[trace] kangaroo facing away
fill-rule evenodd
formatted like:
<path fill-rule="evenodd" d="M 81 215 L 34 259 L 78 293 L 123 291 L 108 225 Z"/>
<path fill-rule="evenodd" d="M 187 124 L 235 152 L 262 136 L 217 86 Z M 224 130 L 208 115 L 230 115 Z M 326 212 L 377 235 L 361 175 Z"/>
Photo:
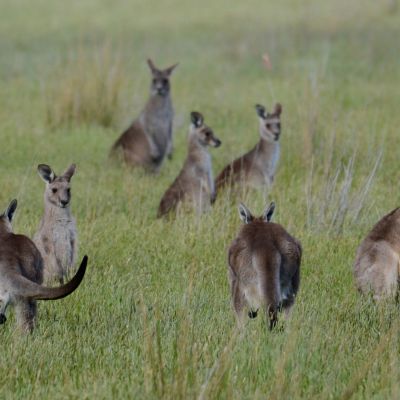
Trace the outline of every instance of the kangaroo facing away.
<path fill-rule="evenodd" d="M 245 224 L 241 228 L 238 235 L 229 248 L 228 257 L 228 276 L 230 284 L 232 303 L 240 328 L 244 323 L 244 311 L 247 306 L 249 318 L 255 318 L 260 307 L 265 310 L 270 330 L 274 327 L 277 321 L 277 313 L 282 307 L 288 316 L 299 288 L 300 278 L 300 269 L 302 250 L 300 242 L 289 234 L 280 224 L 270 222 L 276 205 L 272 202 L 265 210 L 261 217 L 255 218 L 244 204 L 240 204 L 239 209 L 240 217 Z"/>
<path fill-rule="evenodd" d="M 51 288 L 41 286 L 43 278 L 43 260 L 39 251 L 33 242 L 26 236 L 13 233 L 11 222 L 17 206 L 17 201 L 13 200 L 5 212 L 0 217 L 0 324 L 6 323 L 6 309 L 9 304 L 14 305 L 16 310 L 18 324 L 21 329 L 29 332 L 33 330 L 37 308 L 36 303 L 37 300 L 53 300 L 60 299 L 69 295 L 79 286 L 85 274 L 87 262 L 87 256 L 84 257 L 78 270 L 73 279 L 63 286 Z"/>
<path fill-rule="evenodd" d="M 384 217 L 375 225 L 362 242 L 358 248 L 354 265 L 354 275 L 357 287 L 360 292 L 365 294 L 372 292 L 374 299 L 379 300 L 385 297 L 396 295 L 399 289 L 400 277 L 400 208 L 396 208 Z"/>
<path fill-rule="evenodd" d="M 38 165 L 38 172 L 42 179 L 46 182 L 46 186 L 44 194 L 44 213 L 38 230 L 33 239 L 36 245 L 41 253 L 44 260 L 44 282 L 50 282 L 57 279 L 62 284 L 75 262 L 77 255 L 77 231 L 75 221 L 71 214 L 70 206 L 71 198 L 71 190 L 70 183 L 76 167 L 74 163 L 60 176 L 56 176 L 51 167 L 45 164 Z"/>
<path fill-rule="evenodd" d="M 277 165 L 279 159 L 280 149 L 279 140 L 281 132 L 281 127 L 280 118 L 282 111 L 282 106 L 277 103 L 273 112 L 269 114 L 263 105 L 256 105 L 256 110 L 259 117 L 259 124 L 260 140 L 252 150 L 240 157 L 236 159 L 225 167 L 217 177 L 215 185 L 217 192 L 225 186 L 232 186 L 238 183 L 254 187 L 267 186 L 272 185 Z"/>
<path fill-rule="evenodd" d="M 165 156 L 172 157 L 173 145 L 173 120 L 174 114 L 170 91 L 170 77 L 172 72 L 178 64 L 174 65 L 162 70 L 155 67 L 154 63 L 149 58 L 148 63 L 152 76 L 150 96 L 143 110 L 127 130 L 122 133 L 111 149 L 111 154 L 115 153 L 117 149 L 122 148 L 123 157 L 126 163 L 131 166 L 141 166 L 152 172 L 157 172 L 161 166 Z"/>
<path fill-rule="evenodd" d="M 198 112 L 191 112 L 191 123 L 189 131 L 188 146 L 188 154 L 182 169 L 176 179 L 165 193 L 161 200 L 158 211 L 158 217 L 164 216 L 175 209 L 181 201 L 187 201 L 191 203 L 199 214 L 209 209 L 215 195 L 211 161 L 211 157 L 207 148 L 208 146 L 217 147 L 221 146 L 221 141 L 215 136 L 213 130 L 204 123 L 204 119 L 202 114 Z"/>

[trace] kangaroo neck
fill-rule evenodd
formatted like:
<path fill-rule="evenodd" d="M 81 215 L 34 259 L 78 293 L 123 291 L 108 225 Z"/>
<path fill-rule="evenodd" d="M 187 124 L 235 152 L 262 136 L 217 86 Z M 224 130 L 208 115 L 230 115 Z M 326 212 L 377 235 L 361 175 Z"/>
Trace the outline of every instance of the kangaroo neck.
<path fill-rule="evenodd" d="M 187 159 L 194 163 L 201 165 L 208 166 L 210 162 L 211 158 L 211 157 L 207 149 L 207 148 L 202 145 L 195 138 L 191 138 L 189 139 L 188 148 L 188 154 Z"/>
<path fill-rule="evenodd" d="M 267 155 L 275 150 L 279 148 L 279 141 L 271 141 L 266 139 L 262 137 L 260 137 L 260 139 L 256 146 L 256 150 L 258 154 L 265 154 Z"/>
<path fill-rule="evenodd" d="M 44 220 L 59 221 L 67 221 L 71 220 L 71 213 L 70 208 L 69 206 L 64 208 L 62 208 L 47 202 L 45 206 L 44 215 Z"/>
<path fill-rule="evenodd" d="M 143 113 L 147 114 L 149 113 L 157 115 L 157 114 L 171 111 L 172 109 L 172 103 L 170 94 L 168 93 L 167 95 L 163 96 L 156 94 L 151 95 L 147 102 L 145 107 Z"/>

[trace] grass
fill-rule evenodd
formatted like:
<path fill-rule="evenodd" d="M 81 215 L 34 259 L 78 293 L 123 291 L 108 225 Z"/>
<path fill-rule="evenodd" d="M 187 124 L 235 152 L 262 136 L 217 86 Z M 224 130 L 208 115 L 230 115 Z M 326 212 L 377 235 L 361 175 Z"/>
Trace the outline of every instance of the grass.
<path fill-rule="evenodd" d="M 109 44 L 100 49 L 96 49 L 93 55 L 87 55 L 85 50 L 79 48 L 76 54 L 69 55 L 65 67 L 62 63 L 56 67 L 57 75 L 52 78 L 50 86 L 45 88 L 46 96 L 47 118 L 50 128 L 55 128 L 65 125 L 85 124 L 96 123 L 105 127 L 115 127 L 118 119 L 118 113 L 121 107 L 119 94 L 124 83 L 124 73 L 121 68 L 118 54 L 112 53 Z"/>
<path fill-rule="evenodd" d="M 399 399 L 399 307 L 392 302 L 380 305 L 359 296 L 354 287 L 351 268 L 359 242 L 376 221 L 399 204 L 398 131 L 398 84 L 400 76 L 398 45 L 400 14 L 393 1 L 372 2 L 348 1 L 269 2 L 254 0 L 239 3 L 203 1 L 201 7 L 182 0 L 114 3 L 90 0 L 65 4 L 46 0 L 14 2 L 3 0 L 0 30 L 0 127 L 2 142 L 0 203 L 5 207 L 14 196 L 19 200 L 14 231 L 33 235 L 41 218 L 43 184 L 36 172 L 37 163 L 49 163 L 58 173 L 75 161 L 78 170 L 73 179 L 73 211 L 79 227 L 80 256 L 89 254 L 88 274 L 77 292 L 62 301 L 40 303 L 38 325 L 32 336 L 18 336 L 12 310 L 6 325 L 1 327 L 0 398 L 112 398 L 347 399 Z M 190 110 L 200 110 L 223 144 L 212 152 L 215 173 L 236 155 L 251 147 L 257 139 L 256 102 L 271 108 L 276 101 L 283 103 L 281 157 L 275 184 L 268 196 L 254 190 L 242 198 L 253 212 L 260 213 L 271 199 L 277 203 L 275 218 L 304 244 L 301 287 L 292 318 L 282 329 L 269 333 L 262 318 L 250 321 L 243 333 L 236 333 L 226 274 L 226 252 L 240 225 L 235 199 L 222 195 L 211 212 L 201 218 L 186 214 L 167 222 L 154 219 L 160 198 L 181 167 L 185 152 Z M 165 163 L 159 175 L 152 176 L 109 162 L 107 155 L 111 144 L 143 106 L 150 84 L 145 58 L 151 57 L 162 67 L 180 61 L 171 81 L 176 112 L 175 135 L 176 149 L 173 160 Z M 64 116 L 65 90 L 72 88 L 71 96 L 87 93 L 78 110 L 88 109 L 88 119 L 73 114 L 61 123 L 48 124 L 49 109 L 63 110 L 58 115 Z M 96 99 L 97 90 L 115 67 L 119 70 L 107 93 L 119 102 L 108 102 L 112 122 L 103 124 L 103 99 Z M 272 63 L 272 71 L 264 69 L 261 58 L 267 50 Z M 97 63 L 99 53 L 106 55 L 104 63 Z M 101 74 L 87 71 L 98 66 Z"/>

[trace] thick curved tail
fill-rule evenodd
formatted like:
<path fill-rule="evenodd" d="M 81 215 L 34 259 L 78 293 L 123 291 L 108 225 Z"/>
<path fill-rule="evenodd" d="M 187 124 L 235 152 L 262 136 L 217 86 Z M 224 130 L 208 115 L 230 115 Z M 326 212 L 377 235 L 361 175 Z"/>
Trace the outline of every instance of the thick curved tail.
<path fill-rule="evenodd" d="M 63 298 L 67 296 L 77 289 L 82 281 L 86 271 L 88 257 L 85 255 L 77 272 L 73 278 L 66 284 L 58 287 L 51 288 L 42 286 L 20 275 L 14 280 L 15 291 L 21 296 L 35 300 L 55 300 Z"/>

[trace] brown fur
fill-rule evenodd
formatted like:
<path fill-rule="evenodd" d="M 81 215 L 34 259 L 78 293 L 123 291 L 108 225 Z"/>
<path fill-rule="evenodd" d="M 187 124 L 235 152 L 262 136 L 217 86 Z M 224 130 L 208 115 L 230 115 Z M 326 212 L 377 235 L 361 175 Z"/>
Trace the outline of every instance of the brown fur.
<path fill-rule="evenodd" d="M 357 250 L 356 258 L 354 266 L 354 275 L 357 287 L 359 291 L 365 294 L 371 291 L 375 300 L 379 300 L 384 297 L 391 296 L 397 294 L 399 288 L 400 258 L 400 208 L 397 208 L 383 217 L 372 229 L 367 236 L 362 242 Z"/>
<path fill-rule="evenodd" d="M 241 227 L 238 235 L 229 248 L 228 257 L 228 276 L 230 284 L 232 302 L 239 326 L 243 325 L 245 307 L 249 308 L 249 316 L 254 318 L 260 306 L 265 310 L 270 329 L 276 324 L 278 310 L 282 307 L 288 315 L 299 289 L 300 277 L 300 269 L 302 250 L 300 242 L 289 234 L 281 225 L 270 222 L 273 211 L 274 203 L 266 210 L 262 217 L 254 218 L 244 205 L 240 205 L 239 209 L 242 220 L 246 223 Z"/>
<path fill-rule="evenodd" d="M 156 172 L 160 168 L 165 156 L 171 157 L 173 149 L 173 134 L 172 127 L 174 114 L 170 92 L 170 75 L 177 64 L 163 70 L 157 69 L 151 60 L 148 61 L 152 76 L 152 80 L 150 97 L 140 115 L 132 124 L 118 139 L 114 144 L 111 150 L 111 155 L 121 148 L 124 160 L 129 166 L 141 166 L 152 172 Z"/>
<path fill-rule="evenodd" d="M 218 147 L 221 143 L 215 136 L 211 128 L 204 124 L 204 120 L 201 114 L 193 111 L 191 114 L 192 123 L 190 127 L 188 146 L 188 154 L 183 167 L 179 174 L 175 180 L 165 193 L 161 200 L 158 211 L 158 217 L 163 216 L 176 209 L 180 202 L 187 201 L 191 203 L 198 213 L 200 213 L 208 209 L 215 195 L 212 173 L 211 158 L 207 149 L 208 146 Z"/>
<path fill-rule="evenodd" d="M 242 156 L 234 160 L 224 168 L 216 178 L 215 185 L 217 192 L 225 186 L 232 186 L 239 183 L 245 185 L 257 187 L 266 185 L 269 186 L 273 183 L 275 171 L 279 156 L 279 138 L 281 130 L 280 125 L 280 117 L 282 110 L 281 104 L 276 104 L 273 114 L 268 114 L 263 106 L 257 105 L 256 107 L 260 122 L 260 139 L 254 148 Z"/>
<path fill-rule="evenodd" d="M 5 313 L 8 305 L 11 304 L 15 306 L 17 313 L 17 318 L 18 324 L 23 331 L 33 331 L 37 308 L 35 300 L 53 300 L 62 298 L 72 293 L 80 284 L 85 274 L 87 262 L 87 257 L 85 256 L 77 273 L 66 285 L 54 288 L 50 288 L 41 286 L 43 279 L 43 260 L 39 251 L 31 240 L 27 236 L 14 234 L 12 230 L 11 222 L 17 203 L 15 199 L 4 214 L 0 216 L 0 299 L 1 303 L 0 316 L 0 324 L 6 321 Z"/>

